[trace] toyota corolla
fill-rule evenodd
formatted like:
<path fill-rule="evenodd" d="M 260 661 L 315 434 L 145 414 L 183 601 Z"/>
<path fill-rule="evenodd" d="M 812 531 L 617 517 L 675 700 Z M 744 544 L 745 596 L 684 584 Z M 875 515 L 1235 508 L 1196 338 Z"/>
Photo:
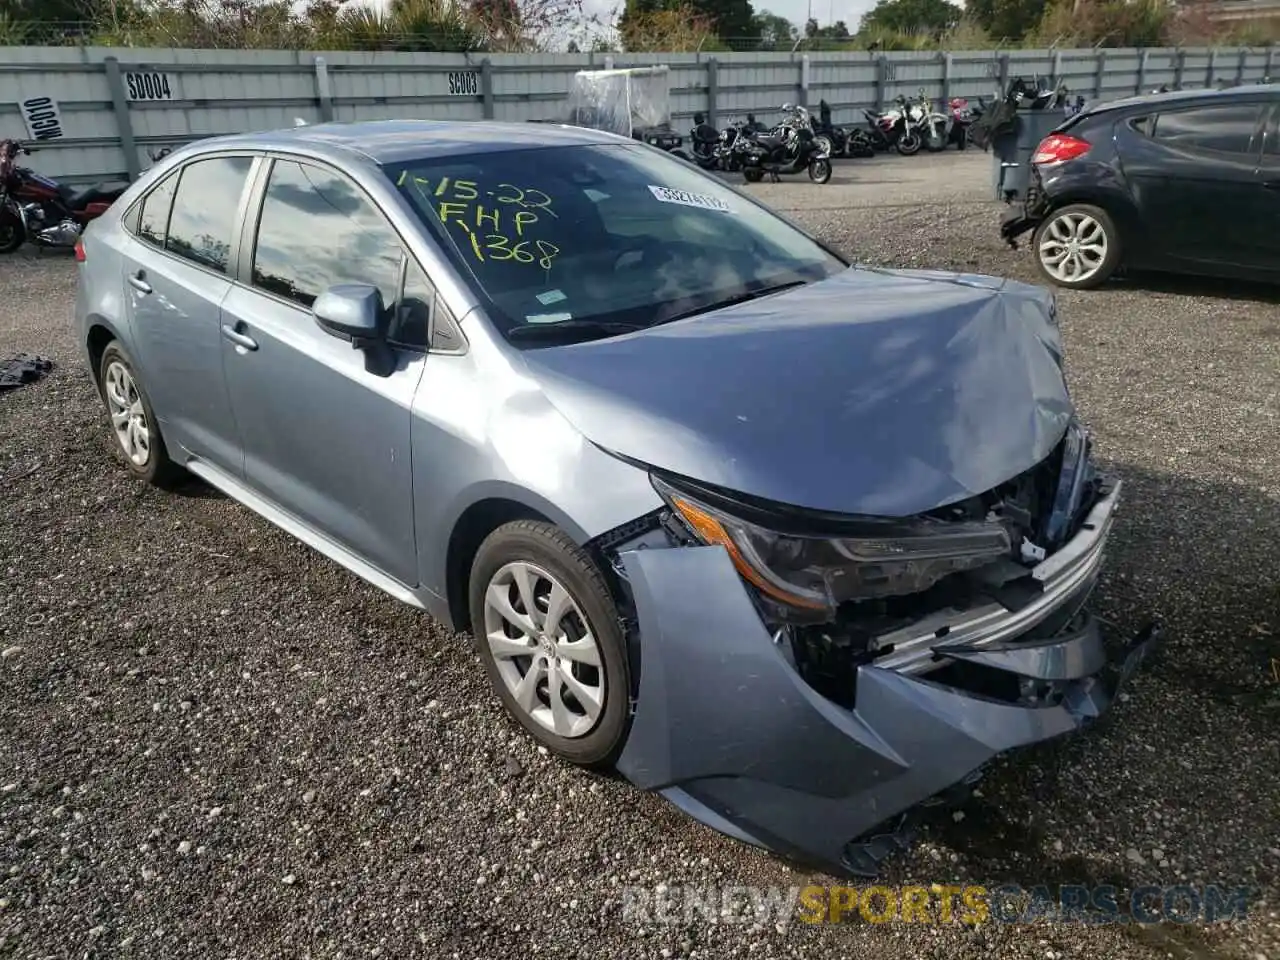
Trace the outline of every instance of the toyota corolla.
<path fill-rule="evenodd" d="M 974 776 L 998 752 L 1076 730 L 1104 710 L 1155 634 L 1107 645 L 1088 607 L 1122 485 L 1096 468 L 1068 392 L 1054 302 L 1043 289 L 986 277 L 860 268 L 740 191 L 661 151 L 605 133 L 550 125 L 389 122 L 318 126 L 200 141 L 157 162 L 81 240 L 77 329 L 126 469 L 161 486 L 193 473 L 384 591 L 473 636 L 497 697 L 534 739 L 571 763 L 610 766 L 710 825 L 740 839 L 844 873 L 874 870 L 886 824 Z"/>

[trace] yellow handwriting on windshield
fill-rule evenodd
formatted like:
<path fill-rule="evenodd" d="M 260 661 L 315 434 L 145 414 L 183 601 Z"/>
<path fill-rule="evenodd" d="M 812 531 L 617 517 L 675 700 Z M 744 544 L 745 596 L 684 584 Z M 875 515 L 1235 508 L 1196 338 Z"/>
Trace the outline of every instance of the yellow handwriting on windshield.
<path fill-rule="evenodd" d="M 415 176 L 412 180 L 414 190 L 424 202 L 433 207 L 442 224 L 460 229 L 466 234 L 467 244 L 479 261 L 493 260 L 499 262 L 510 260 L 519 263 L 536 263 L 544 270 L 548 270 L 561 249 L 554 242 L 534 236 L 546 217 L 559 219 L 553 208 L 553 198 L 539 189 L 504 183 L 496 184 L 491 190 L 474 181 L 442 177 L 433 184 L 425 178 Z M 398 184 L 403 185 L 407 175 L 402 175 Z"/>

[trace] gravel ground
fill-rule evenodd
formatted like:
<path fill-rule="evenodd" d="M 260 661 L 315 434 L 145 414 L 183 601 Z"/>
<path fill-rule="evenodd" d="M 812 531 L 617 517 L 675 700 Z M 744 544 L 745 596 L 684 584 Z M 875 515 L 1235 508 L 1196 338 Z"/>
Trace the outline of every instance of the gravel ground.
<path fill-rule="evenodd" d="M 795 884 L 827 880 L 725 839 L 623 783 L 582 773 L 541 754 L 502 715 L 466 642 L 353 578 L 235 504 L 196 485 L 178 496 L 136 486 L 112 460 L 103 419 L 69 330 L 75 267 L 68 257 L 23 255 L 0 262 L 0 352 L 35 350 L 60 362 L 50 379 L 0 400 L 0 956 L 197 957 L 349 956 L 774 957 L 1279 957 L 1280 691 L 1272 671 L 1280 620 L 1275 574 L 1280 560 L 1280 463 L 1274 448 L 1280 404 L 1280 307 L 1267 290 L 1134 279 L 1097 293 L 1059 296 L 1074 392 L 1107 461 L 1126 478 L 1128 495 L 1100 596 L 1102 613 L 1123 633 L 1158 615 L 1167 623 L 1167 645 L 1103 725 L 1076 739 L 1024 752 L 999 765 L 959 813 L 931 826 L 920 846 L 888 869 L 887 882 L 1249 884 L 1259 890 L 1248 923 L 1224 926 L 930 925 L 749 926 L 725 924 L 644 927 L 621 917 L 622 884 Z M 1000 207 L 984 201 L 989 157 L 952 155 L 844 163 L 826 188 L 800 180 L 752 189 L 863 261 L 1034 277 L 1028 254 L 1002 248 L 995 231 Z"/>

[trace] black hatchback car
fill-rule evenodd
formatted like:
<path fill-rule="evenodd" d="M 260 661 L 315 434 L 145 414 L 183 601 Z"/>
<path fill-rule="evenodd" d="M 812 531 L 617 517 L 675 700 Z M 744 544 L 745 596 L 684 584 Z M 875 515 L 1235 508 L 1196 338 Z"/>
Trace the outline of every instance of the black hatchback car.
<path fill-rule="evenodd" d="M 1033 248 L 1039 270 L 1053 285 L 1084 290 L 1102 285 L 1119 267 L 1280 282 L 1280 86 L 1262 85 L 1157 94 L 1096 104 L 1067 119 L 1040 143 L 1033 156 L 1032 181 L 1023 205 L 1005 217 L 1000 232 L 1013 246 L 1020 235 L 1034 229 Z"/>

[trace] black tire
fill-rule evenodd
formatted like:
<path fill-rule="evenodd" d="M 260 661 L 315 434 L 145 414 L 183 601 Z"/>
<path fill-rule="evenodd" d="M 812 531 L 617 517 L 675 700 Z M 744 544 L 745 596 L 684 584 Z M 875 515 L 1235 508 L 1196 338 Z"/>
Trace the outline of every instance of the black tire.
<path fill-rule="evenodd" d="M 482 542 L 472 565 L 469 588 L 469 604 L 473 636 L 492 685 L 508 712 L 539 742 L 566 761 L 590 767 L 611 766 L 625 742 L 630 716 L 631 683 L 625 641 L 616 607 L 602 574 L 592 560 L 563 530 L 546 522 L 522 520 L 504 524 Z M 604 694 L 600 712 L 589 732 L 571 738 L 557 735 L 519 706 L 503 678 L 486 637 L 485 598 L 491 581 L 505 566 L 518 562 L 531 564 L 550 574 L 565 588 L 580 611 L 599 650 Z"/>
<path fill-rule="evenodd" d="M 832 173 L 832 165 L 830 160 L 825 157 L 815 157 L 809 162 L 807 171 L 810 180 L 818 184 L 825 184 L 831 179 Z"/>
<path fill-rule="evenodd" d="M 922 146 L 922 140 L 917 132 L 913 131 L 912 132 L 904 134 L 896 140 L 895 147 L 898 153 L 903 156 L 912 156 L 918 153 Z"/>
<path fill-rule="evenodd" d="M 815 148 L 828 158 L 834 156 L 835 153 L 834 146 L 830 137 L 824 134 L 820 134 L 814 137 L 813 143 Z"/>
<path fill-rule="evenodd" d="M 1123 253 L 1120 233 L 1114 221 L 1104 209 L 1090 204 L 1071 204 L 1048 212 L 1033 234 L 1032 249 L 1037 269 L 1045 280 L 1054 285 L 1069 289 L 1089 290 L 1102 286 L 1114 273 L 1121 263 Z M 1055 276 L 1045 264 L 1042 246 L 1055 223 L 1071 217 L 1089 217 L 1098 224 L 1105 238 L 1105 251 L 1100 265 L 1091 273 L 1079 280 Z"/>
<path fill-rule="evenodd" d="M 967 129 L 965 129 L 958 138 L 957 143 L 958 150 L 963 151 L 965 150 L 969 142 L 969 134 Z"/>
<path fill-rule="evenodd" d="M 26 237 L 22 221 L 10 210 L 0 211 L 0 255 L 7 255 L 15 252 L 24 244 Z"/>
<path fill-rule="evenodd" d="M 112 448 L 116 455 L 134 477 L 147 483 L 162 488 L 171 488 L 186 478 L 186 471 L 170 459 L 151 404 L 131 357 L 118 341 L 113 341 L 105 349 L 99 364 L 98 375 L 99 391 L 110 420 L 111 410 L 108 394 L 108 374 L 114 364 L 122 364 L 127 371 L 141 405 L 149 438 L 149 455 L 143 464 L 136 463 L 127 455 L 112 426 Z"/>
<path fill-rule="evenodd" d="M 744 167 L 743 172 L 744 179 L 748 183 L 760 183 L 764 175 L 763 170 L 757 167 Z"/>

